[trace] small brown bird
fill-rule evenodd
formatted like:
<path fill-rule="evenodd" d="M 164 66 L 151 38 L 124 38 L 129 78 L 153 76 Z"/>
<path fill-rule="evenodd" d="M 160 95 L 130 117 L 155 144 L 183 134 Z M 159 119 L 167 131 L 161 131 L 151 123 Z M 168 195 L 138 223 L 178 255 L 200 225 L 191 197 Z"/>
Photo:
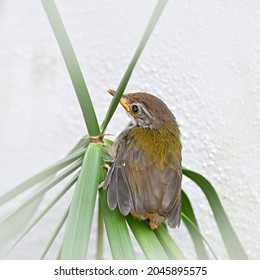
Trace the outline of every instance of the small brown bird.
<path fill-rule="evenodd" d="M 124 94 L 121 99 L 120 102 L 131 119 L 129 126 L 119 135 L 113 146 L 115 153 L 113 163 L 108 173 L 104 183 L 104 189 L 108 188 L 108 205 L 111 210 L 115 209 L 117 205 L 121 213 L 125 216 L 130 213 L 134 216 L 141 219 L 148 219 L 149 225 L 152 230 L 157 228 L 161 222 L 167 220 L 168 225 L 173 228 L 179 226 L 181 214 L 181 184 L 182 176 L 181 159 L 182 161 L 181 151 L 180 132 L 175 118 L 165 103 L 158 98 L 150 94 L 142 92 Z M 115 91 L 109 90 L 110 95 L 114 95 Z"/>

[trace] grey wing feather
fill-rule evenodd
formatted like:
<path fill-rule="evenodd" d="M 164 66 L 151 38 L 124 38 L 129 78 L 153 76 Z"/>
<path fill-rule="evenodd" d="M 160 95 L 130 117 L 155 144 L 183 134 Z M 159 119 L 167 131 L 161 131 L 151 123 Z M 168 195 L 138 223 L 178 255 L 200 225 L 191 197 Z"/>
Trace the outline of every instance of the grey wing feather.
<path fill-rule="evenodd" d="M 167 217 L 167 220 L 169 227 L 174 228 L 179 226 L 181 221 L 181 205 L 182 207 L 181 196 L 180 199 L 178 201 L 176 205 Z"/>
<path fill-rule="evenodd" d="M 120 167 L 117 171 L 117 200 L 119 209 L 121 213 L 125 216 L 130 212 L 130 198 L 129 189 L 125 181 L 124 181 L 122 173 Z"/>
<path fill-rule="evenodd" d="M 125 142 L 122 141 L 117 144 L 117 150 L 116 157 L 108 173 L 104 183 L 104 189 L 108 189 L 108 194 L 107 198 L 109 209 L 114 210 L 118 204 L 120 212 L 125 216 L 130 212 L 130 200 L 131 202 L 130 192 L 125 176 L 124 177 L 125 172 L 123 172 L 124 166 L 122 163 L 122 159 L 124 148 L 120 146 Z"/>
<path fill-rule="evenodd" d="M 112 166 L 108 174 L 104 184 L 104 189 L 108 188 L 108 195 L 107 197 L 108 205 L 111 210 L 114 210 L 118 204 L 119 209 L 122 214 L 126 216 L 130 211 L 130 201 L 129 190 L 124 180 L 123 179 L 122 174 L 120 168 L 116 168 Z"/>
<path fill-rule="evenodd" d="M 167 218 L 168 225 L 173 228 L 174 228 L 180 225 L 181 215 L 181 183 L 182 177 L 181 164 L 178 169 L 179 170 L 172 170 L 172 177 L 166 188 L 166 190 L 163 201 L 162 205 L 165 207 L 167 214 L 166 218 Z M 168 208 L 167 210 L 167 206 L 168 205 L 172 208 Z"/>
<path fill-rule="evenodd" d="M 116 208 L 117 202 L 117 188 L 115 182 L 113 183 L 111 183 L 113 177 L 113 181 L 115 181 L 115 180 L 112 175 L 113 175 L 114 167 L 113 165 L 108 172 L 108 173 L 105 180 L 104 184 L 103 189 L 107 189 L 108 188 L 107 200 L 109 208 L 112 210 L 113 210 Z M 109 185 L 109 189 L 108 187 Z"/>

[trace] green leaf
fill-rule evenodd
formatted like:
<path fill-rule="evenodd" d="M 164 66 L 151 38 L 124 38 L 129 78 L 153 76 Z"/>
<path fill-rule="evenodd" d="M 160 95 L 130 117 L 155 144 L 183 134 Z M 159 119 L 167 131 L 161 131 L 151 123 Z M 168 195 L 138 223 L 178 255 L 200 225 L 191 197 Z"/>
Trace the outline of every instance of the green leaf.
<path fill-rule="evenodd" d="M 69 213 L 70 205 L 69 206 L 66 210 L 60 221 L 56 227 L 49 240 L 44 251 L 43 252 L 40 258 L 41 260 L 44 259 L 49 250 L 56 238 L 64 224 L 67 218 Z"/>
<path fill-rule="evenodd" d="M 145 255 L 147 259 L 151 259 L 164 260 L 169 259 L 169 258 L 163 247 L 157 237 L 155 233 L 149 227 L 146 221 L 140 221 L 136 219 L 131 215 L 128 215 L 126 218 L 129 225 L 136 239 Z"/>
<path fill-rule="evenodd" d="M 98 123 L 92 102 L 85 82 L 78 62 L 63 23 L 56 6 L 53 0 L 41 0 L 43 6 L 47 15 L 58 43 L 63 56 L 65 62 L 79 102 L 84 118 L 90 136 L 98 136 L 100 133 Z"/>
<path fill-rule="evenodd" d="M 114 113 L 121 98 L 130 78 L 138 60 L 148 41 L 152 33 L 155 26 L 158 21 L 165 6 L 167 2 L 167 0 L 159 0 L 146 29 L 137 48 L 129 65 L 116 91 L 116 93 L 114 97 L 113 98 L 105 118 L 100 128 L 103 134 L 105 132 L 106 128 Z"/>
<path fill-rule="evenodd" d="M 44 196 L 44 195 L 40 196 L 21 210 L 20 211 L 16 211 L 14 215 L 13 215 L 8 219 L 6 220 L 6 217 L 6 216 L 1 217 L 0 220 L 1 221 L 5 220 L 4 226 L 0 221 L 0 245 L 1 244 L 8 242 L 7 241 L 17 235 L 28 223 L 34 214 Z M 41 185 L 39 186 L 39 190 L 45 187 L 46 184 L 52 180 L 54 176 L 53 175 L 43 181 Z"/>
<path fill-rule="evenodd" d="M 35 200 L 30 204 L 23 208 L 21 211 L 17 212 L 13 215 L 7 219 L 3 217 L 4 222 L 0 223 L 0 245 L 5 244 L 9 240 L 16 236 L 17 236 L 18 233 L 22 231 L 31 218 L 38 206 L 42 199 L 42 197 L 39 197 L 39 198 Z"/>
<path fill-rule="evenodd" d="M 82 149 L 87 147 L 90 142 L 90 138 L 89 135 L 86 135 L 82 137 L 74 147 L 68 154 L 69 155 L 74 153 Z"/>
<path fill-rule="evenodd" d="M 189 232 L 194 244 L 198 259 L 208 259 L 208 255 L 204 245 L 203 239 L 196 229 L 185 219 L 182 220 L 185 224 Z M 182 189 L 182 213 L 184 213 L 195 226 L 199 229 L 198 225 L 192 206 L 188 197 L 184 191 Z"/>
<path fill-rule="evenodd" d="M 206 239 L 194 223 L 182 212 L 182 214 L 181 212 L 182 218 L 184 221 L 185 219 L 188 224 L 189 222 L 191 226 L 194 227 L 194 228 L 204 241 L 206 245 L 207 245 L 209 249 L 212 254 L 212 255 L 216 260 L 218 259 L 214 251 Z"/>
<path fill-rule="evenodd" d="M 82 157 L 86 150 L 86 148 L 83 148 L 67 156 L 62 160 L 52 165 L 39 173 L 28 179 L 14 188 L 7 192 L 7 193 L 0 197 L 0 206 L 19 195 L 38 183 L 46 179 L 62 169 L 73 162 Z"/>
<path fill-rule="evenodd" d="M 97 241 L 96 258 L 97 260 L 101 260 L 103 257 L 103 242 L 104 228 L 104 224 L 102 212 L 100 202 L 98 204 L 98 224 L 97 237 Z"/>
<path fill-rule="evenodd" d="M 0 245 L 5 243 L 10 239 L 14 237 L 20 232 L 21 232 L 28 223 L 34 214 L 44 196 L 44 194 L 40 196 L 32 202 L 19 211 L 15 211 L 15 213 L 7 218 L 7 216 L 5 216 L 1 217 L 0 221 L 4 221 L 4 223 L 0 223 Z M 41 189 L 45 186 L 44 182 L 39 188 L 40 189 Z"/>
<path fill-rule="evenodd" d="M 31 218 L 39 204 L 44 196 L 45 192 L 40 196 L 34 200 L 22 209 L 20 209 L 14 213 L 7 219 L 1 216 L 0 221 L 5 219 L 5 221 L 0 227 L 0 244 L 4 243 L 11 238 L 12 238 L 24 228 Z M 84 152 L 86 150 L 81 150 L 89 143 L 89 136 L 84 136 L 74 148 L 70 153 L 70 155 L 74 154 L 72 158 L 75 161 L 74 155 L 78 156 L 82 151 Z M 55 176 L 55 173 L 54 173 L 46 179 L 42 181 L 40 185 L 38 186 L 36 191 L 38 191 L 45 187 Z M 54 165 L 58 168 L 63 168 L 62 161 Z M 15 188 L 11 192 L 16 195 Z M 71 159 L 71 157 L 67 158 L 64 160 Z M 51 167 L 50 167 L 46 169 L 51 169 Z M 46 170 L 42 172 L 44 173 L 46 171 Z M 69 160 L 68 163 L 69 165 Z M 40 174 L 36 175 L 37 176 Z"/>
<path fill-rule="evenodd" d="M 169 258 L 170 259 L 179 259 L 181 260 L 186 259 L 186 258 L 178 246 L 171 237 L 168 232 L 165 226 L 161 224 L 158 228 L 154 231 L 158 239 L 163 247 Z"/>
<path fill-rule="evenodd" d="M 90 234 L 94 210 L 96 198 L 98 183 L 103 162 L 103 157 L 104 149 L 101 143 L 96 144 L 90 143 L 85 154 L 79 177 L 72 200 L 69 214 L 64 237 L 61 255 L 61 259 L 84 259 L 86 258 Z"/>
<path fill-rule="evenodd" d="M 0 238 L 5 238 L 6 236 L 6 232 L 10 231 L 11 230 L 7 227 L 9 226 L 19 218 L 19 212 L 24 211 L 24 209 L 28 207 L 29 205 L 33 203 L 38 199 L 42 197 L 47 191 L 68 176 L 78 168 L 79 168 L 82 162 L 82 160 L 78 160 L 78 161 L 74 163 L 62 172 L 47 183 L 44 185 L 35 193 L 28 199 L 7 216 L 1 220 L 0 225 L 0 234 L 1 232 Z"/>
<path fill-rule="evenodd" d="M 211 184 L 206 178 L 199 174 L 193 171 L 183 168 L 183 174 L 188 177 L 198 185 L 204 193 L 207 198 L 212 210 L 220 232 L 224 243 L 230 258 L 233 259 L 248 259 L 248 258 L 234 230 L 233 229 L 231 224 L 226 214 L 218 196 L 215 190 Z"/>
<path fill-rule="evenodd" d="M 107 193 L 104 189 L 99 191 L 99 196 L 101 207 L 102 213 L 104 220 L 107 234 L 113 259 L 120 260 L 126 260 L 137 259 L 133 248 L 128 229 L 126 224 L 125 219 L 119 211 L 118 208 L 112 211 L 108 208 L 107 201 Z"/>
<path fill-rule="evenodd" d="M 15 247 L 24 237 L 43 217 L 47 214 L 50 210 L 61 198 L 70 188 L 74 185 L 78 178 L 78 172 L 77 174 L 73 176 L 73 177 L 65 186 L 55 197 L 37 216 L 22 232 L 19 237 L 10 248 L 6 254 L 5 256 L 11 252 Z"/>

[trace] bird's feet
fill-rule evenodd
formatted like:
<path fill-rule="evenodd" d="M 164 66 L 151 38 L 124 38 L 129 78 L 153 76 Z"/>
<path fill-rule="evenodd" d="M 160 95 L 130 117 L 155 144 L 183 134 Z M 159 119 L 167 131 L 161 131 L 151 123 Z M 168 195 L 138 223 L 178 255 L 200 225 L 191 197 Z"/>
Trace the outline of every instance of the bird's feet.
<path fill-rule="evenodd" d="M 107 164 L 105 164 L 101 167 L 107 169 L 107 173 L 110 169 L 110 166 Z M 104 184 L 105 181 L 101 182 L 98 186 L 98 190 L 103 188 Z"/>

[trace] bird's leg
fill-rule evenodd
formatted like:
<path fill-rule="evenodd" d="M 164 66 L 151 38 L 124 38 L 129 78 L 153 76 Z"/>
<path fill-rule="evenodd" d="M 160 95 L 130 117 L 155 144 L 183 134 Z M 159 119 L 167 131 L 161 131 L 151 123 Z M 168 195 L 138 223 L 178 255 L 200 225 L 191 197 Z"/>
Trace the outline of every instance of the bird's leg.
<path fill-rule="evenodd" d="M 151 230 L 153 230 L 157 228 L 158 226 L 162 221 L 162 219 L 159 214 L 155 213 L 151 213 L 153 214 L 149 214 L 148 223 L 150 227 Z"/>
<path fill-rule="evenodd" d="M 107 169 L 107 173 L 110 169 L 110 166 L 107 164 L 105 164 L 101 167 Z M 103 188 L 104 184 L 104 181 L 102 182 L 98 185 L 98 190 Z"/>

